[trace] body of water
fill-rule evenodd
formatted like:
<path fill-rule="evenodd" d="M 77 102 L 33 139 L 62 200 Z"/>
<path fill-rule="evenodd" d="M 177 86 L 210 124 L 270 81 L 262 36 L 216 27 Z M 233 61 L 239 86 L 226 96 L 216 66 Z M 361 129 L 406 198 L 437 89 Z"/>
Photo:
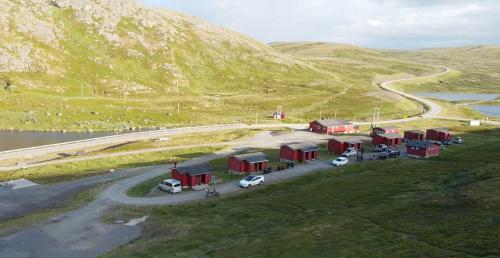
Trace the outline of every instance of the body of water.
<path fill-rule="evenodd" d="M 489 117 L 491 117 L 500 118 L 500 106 L 491 106 L 477 105 L 473 105 L 472 107 L 479 112 Z"/>
<path fill-rule="evenodd" d="M 28 132 L 6 131 L 0 131 L 0 151 L 3 151 L 16 149 L 32 147 L 46 145 L 60 143 L 88 139 L 101 137 L 113 135 L 117 133 L 111 132 L 104 132 L 82 133 L 75 133 L 43 132 Z"/>
<path fill-rule="evenodd" d="M 484 94 L 462 93 L 448 93 L 438 92 L 440 93 L 432 92 L 417 92 L 419 93 L 414 93 L 414 95 L 427 98 L 432 98 L 444 100 L 449 101 L 464 101 L 468 100 L 473 101 L 490 101 L 500 97 L 500 95 L 498 94 Z"/>

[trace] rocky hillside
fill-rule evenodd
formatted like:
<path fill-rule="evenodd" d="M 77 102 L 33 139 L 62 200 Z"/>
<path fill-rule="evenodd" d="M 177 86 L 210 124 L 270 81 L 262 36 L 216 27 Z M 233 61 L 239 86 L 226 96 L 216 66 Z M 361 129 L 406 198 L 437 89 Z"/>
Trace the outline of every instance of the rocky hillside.
<path fill-rule="evenodd" d="M 81 93 L 82 83 L 84 92 L 94 95 L 112 95 L 127 90 L 131 94 L 157 94 L 179 89 L 183 91 L 192 92 L 221 88 L 226 80 L 243 79 L 247 75 L 242 73 L 241 64 L 245 62 L 245 70 L 260 70 L 263 74 L 277 72 L 285 72 L 289 69 L 300 69 L 303 65 L 280 54 L 268 46 L 239 34 L 211 25 L 200 19 L 168 11 L 148 9 L 131 0 L 18 0 L 0 0 L 3 10 L 0 14 L 0 26 L 3 30 L 0 45 L 0 72 L 17 86 L 45 90 L 56 90 L 60 93 Z"/>
<path fill-rule="evenodd" d="M 55 130 L 87 131 L 92 130 L 120 130 L 135 128 L 203 124 L 265 121 L 279 105 L 298 122 L 317 118 L 320 112 L 325 115 L 337 113 L 345 119 L 368 118 L 374 106 L 381 107 L 386 117 L 400 117 L 401 113 L 409 115 L 419 112 L 420 108 L 414 103 L 401 99 L 395 104 L 393 98 L 385 98 L 373 82 L 381 75 L 388 76 L 430 71 L 429 67 L 384 59 L 379 55 L 355 55 L 347 49 L 339 49 L 344 53 L 342 58 L 318 57 L 305 50 L 301 55 L 276 46 L 272 47 L 235 32 L 209 24 L 201 19 L 170 11 L 147 8 L 132 0 L 0 0 L 0 32 L 0 129 Z M 360 101 L 365 104 L 361 106 L 351 104 Z"/>

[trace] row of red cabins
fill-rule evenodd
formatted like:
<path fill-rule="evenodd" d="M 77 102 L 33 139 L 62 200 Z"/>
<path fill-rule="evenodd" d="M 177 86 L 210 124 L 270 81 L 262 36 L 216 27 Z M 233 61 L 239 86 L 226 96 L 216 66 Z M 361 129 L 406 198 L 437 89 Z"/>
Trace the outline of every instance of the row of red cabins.
<path fill-rule="evenodd" d="M 407 145 L 407 151 L 408 155 L 425 158 L 439 155 L 440 147 L 428 140 L 442 141 L 451 139 L 451 133 L 444 129 L 429 129 L 426 136 L 424 132 L 414 130 L 405 132 L 404 138 L 408 140 Z M 172 178 L 181 182 L 183 187 L 187 188 L 198 185 L 207 185 L 211 183 L 212 177 L 212 169 L 208 163 L 185 166 L 181 166 L 172 168 Z M 228 163 L 229 173 L 244 174 L 260 173 L 266 169 L 268 160 L 266 155 L 261 152 L 229 156 Z M 280 146 L 280 162 L 303 162 L 312 161 L 318 159 L 318 153 L 320 149 L 319 145 L 308 143 L 293 143 Z M 372 136 L 372 142 L 374 145 L 379 144 L 385 144 L 389 146 L 396 146 L 402 144 L 402 138 L 397 127 L 378 127 L 373 129 Z M 345 152 L 348 148 L 363 149 L 361 140 L 354 138 L 334 138 L 329 140 L 328 145 L 328 149 L 330 153 L 340 155 Z M 353 127 L 343 127 L 343 133 L 358 130 Z M 326 129 L 326 134 L 330 134 L 335 130 L 341 129 Z"/>

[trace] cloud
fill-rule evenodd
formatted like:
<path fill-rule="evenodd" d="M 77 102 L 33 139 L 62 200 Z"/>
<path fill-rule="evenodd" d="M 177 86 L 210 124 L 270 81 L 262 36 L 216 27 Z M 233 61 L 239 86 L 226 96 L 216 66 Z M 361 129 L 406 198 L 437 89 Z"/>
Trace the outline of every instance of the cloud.
<path fill-rule="evenodd" d="M 348 1 L 320 0 L 191 0 L 142 0 L 148 5 L 172 9 L 202 17 L 213 23 L 241 32 L 265 42 L 284 41 L 333 41 L 380 48 L 417 48 L 480 44 L 500 44 L 500 38 L 500 17 L 500 1 L 494 0 L 376 0 L 352 0 Z"/>

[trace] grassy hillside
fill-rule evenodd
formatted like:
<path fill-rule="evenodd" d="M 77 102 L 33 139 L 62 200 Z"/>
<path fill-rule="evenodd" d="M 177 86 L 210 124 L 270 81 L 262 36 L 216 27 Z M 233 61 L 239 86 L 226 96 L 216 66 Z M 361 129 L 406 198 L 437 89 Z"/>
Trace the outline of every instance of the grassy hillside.
<path fill-rule="evenodd" d="M 0 129 L 55 130 L 120 130 L 143 127 L 243 122 L 265 121 L 278 105 L 302 121 L 317 118 L 321 113 L 333 116 L 335 108 L 343 118 L 368 118 L 373 107 L 380 106 L 385 116 L 390 117 L 416 113 L 419 109 L 416 104 L 404 100 L 394 105 L 394 99 L 388 100 L 372 83 L 381 77 L 430 72 L 432 67 L 384 58 L 379 53 L 360 55 L 348 49 L 340 50 L 342 57 L 327 63 L 300 57 L 277 46 L 271 47 L 235 32 L 211 25 L 200 19 L 170 11 L 148 9 L 131 0 L 86 0 L 22 1 L 0 0 L 4 10 L 0 15 L 0 24 L 3 28 L 0 46 Z M 366 104 L 361 108 L 351 105 L 361 101 Z"/>
<path fill-rule="evenodd" d="M 498 130 L 477 132 L 462 132 L 467 144 L 460 146 L 451 146 L 440 157 L 429 160 L 404 159 L 360 164 L 309 176 L 284 184 L 269 186 L 237 196 L 208 202 L 172 207 L 141 208 L 125 207 L 116 210 L 108 219 L 119 220 L 150 215 L 143 231 L 145 235 L 137 241 L 107 255 L 111 257 L 156 257 L 168 254 L 178 257 L 319 257 L 330 256 L 353 257 L 499 257 L 498 245 L 500 228 L 500 203 L 498 199 L 500 178 L 497 172 L 500 139 Z"/>
<path fill-rule="evenodd" d="M 409 90 L 416 91 L 447 92 L 454 91 L 476 93 L 500 93 L 500 46 L 472 46 L 470 47 L 433 49 L 429 49 L 411 52 L 387 52 L 384 54 L 398 58 L 410 60 L 422 63 L 435 64 L 439 64 L 457 70 L 448 77 L 438 82 L 431 82 L 421 85 L 417 88 L 411 85 L 406 88 Z"/>

